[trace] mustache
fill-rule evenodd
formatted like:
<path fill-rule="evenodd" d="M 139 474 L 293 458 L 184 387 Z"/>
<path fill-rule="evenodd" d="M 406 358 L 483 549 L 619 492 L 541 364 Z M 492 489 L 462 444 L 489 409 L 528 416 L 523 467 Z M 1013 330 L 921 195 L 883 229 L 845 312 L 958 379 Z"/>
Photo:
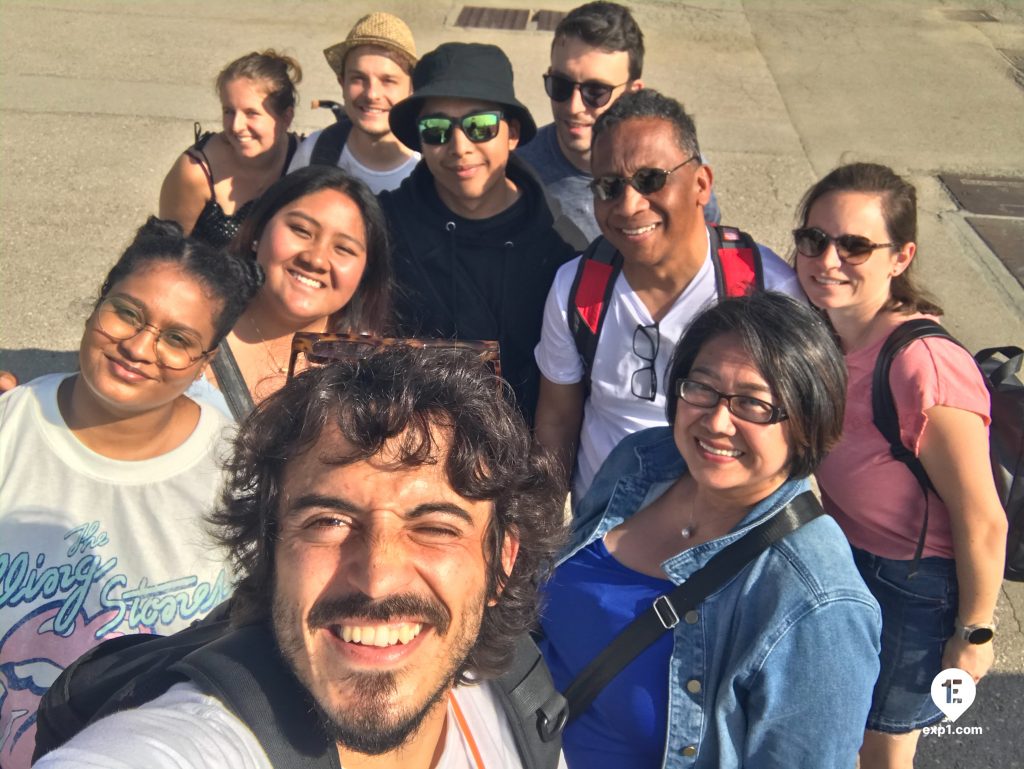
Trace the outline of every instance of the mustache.
<path fill-rule="evenodd" d="M 411 594 L 398 594 L 379 599 L 373 599 L 361 592 L 348 595 L 323 598 L 315 602 L 307 617 L 307 624 L 310 631 L 341 624 L 346 619 L 386 623 L 398 618 L 416 617 L 433 626 L 438 635 L 445 635 L 451 623 L 451 614 L 443 604 L 427 598 Z"/>

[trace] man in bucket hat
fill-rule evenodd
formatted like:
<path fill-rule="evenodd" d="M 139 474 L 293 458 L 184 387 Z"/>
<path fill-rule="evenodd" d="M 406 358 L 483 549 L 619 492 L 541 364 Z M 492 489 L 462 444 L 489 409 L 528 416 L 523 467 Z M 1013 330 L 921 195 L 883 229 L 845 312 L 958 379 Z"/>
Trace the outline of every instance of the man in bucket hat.
<path fill-rule="evenodd" d="M 341 85 L 344 101 L 345 117 L 326 129 L 312 133 L 298 149 L 288 171 L 293 171 L 311 164 L 336 165 L 367 184 L 376 195 L 386 189 L 394 189 L 410 174 L 420 158 L 419 154 L 400 143 L 391 131 L 388 121 L 391 108 L 412 93 L 411 73 L 417 61 L 415 43 L 410 29 L 399 17 L 376 11 L 359 19 L 342 42 L 325 49 L 324 55 Z"/>
<path fill-rule="evenodd" d="M 504 53 L 494 45 L 446 43 L 424 56 L 413 72 L 414 94 L 391 109 L 390 128 L 403 144 L 422 153 L 423 160 L 399 189 L 381 194 L 381 202 L 390 225 L 396 282 L 396 312 L 400 332 L 406 335 L 499 341 L 503 375 L 512 387 L 521 411 L 532 424 L 540 376 L 531 352 L 539 339 L 545 297 L 558 267 L 572 257 L 572 250 L 557 233 L 539 181 L 510 151 L 532 139 L 537 128 L 527 108 L 514 95 L 512 66 Z"/>

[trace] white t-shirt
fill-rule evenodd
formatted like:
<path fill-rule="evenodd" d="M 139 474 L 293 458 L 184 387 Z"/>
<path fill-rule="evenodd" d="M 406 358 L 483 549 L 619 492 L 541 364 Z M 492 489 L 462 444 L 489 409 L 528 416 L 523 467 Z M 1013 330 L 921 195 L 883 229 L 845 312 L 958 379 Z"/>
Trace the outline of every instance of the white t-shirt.
<path fill-rule="evenodd" d="M 64 746 L 41 759 L 35 766 L 40 769 L 128 769 L 136 767 L 147 769 L 273 769 L 254 734 L 216 698 L 204 694 L 191 682 L 174 685 L 161 697 L 135 709 L 117 713 L 102 719 L 81 732 Z M 489 685 L 456 687 L 454 693 L 486 769 L 514 769 L 522 766 L 507 719 Z M 436 769 L 478 769 L 449 704 L 444 749 Z M 566 766 L 562 758 L 558 766 L 562 769 Z"/>
<path fill-rule="evenodd" d="M 218 460 L 226 448 L 224 430 L 230 423 L 217 410 L 201 403 L 201 414 L 195 430 L 180 446 L 156 458 L 138 461 L 114 460 L 95 453 L 77 440 L 64 421 L 57 405 L 57 387 L 70 374 L 53 374 L 18 387 L 0 397 L 0 764 L 7 769 L 27 769 L 34 746 L 34 715 L 41 695 L 67 665 L 105 638 L 135 633 L 171 634 L 203 616 L 231 593 L 231 577 L 222 553 L 206 540 L 201 517 L 212 508 L 222 481 Z"/>
<path fill-rule="evenodd" d="M 623 272 L 617 278 L 595 355 L 589 396 L 586 400 L 572 489 L 574 499 L 581 499 L 603 461 L 622 438 L 644 429 L 667 424 L 665 380 L 675 346 L 694 317 L 718 300 L 709 240 L 708 252 L 703 266 L 658 325 L 659 345 L 654 367 L 657 378 L 657 394 L 654 402 L 633 396 L 631 385 L 633 372 L 649 364 L 633 352 L 633 336 L 638 325 L 650 326 L 654 321 L 646 307 L 629 285 Z M 584 368 L 568 325 L 568 297 L 579 263 L 577 258 L 559 268 L 546 302 L 540 342 L 535 349 L 535 358 L 542 374 L 554 384 L 575 384 L 583 380 Z M 770 249 L 759 245 L 766 289 L 783 292 L 806 301 L 793 270 Z"/>
<path fill-rule="evenodd" d="M 352 176 L 363 181 L 371 190 L 376 195 L 383 191 L 396 189 L 406 177 L 410 175 L 420 159 L 420 152 L 414 152 L 405 162 L 393 169 L 380 171 L 369 168 L 357 160 L 346 142 L 338 161 L 337 166 Z M 309 135 L 298 147 L 288 168 L 289 173 L 310 165 L 314 145 L 323 130 L 318 130 Z"/>

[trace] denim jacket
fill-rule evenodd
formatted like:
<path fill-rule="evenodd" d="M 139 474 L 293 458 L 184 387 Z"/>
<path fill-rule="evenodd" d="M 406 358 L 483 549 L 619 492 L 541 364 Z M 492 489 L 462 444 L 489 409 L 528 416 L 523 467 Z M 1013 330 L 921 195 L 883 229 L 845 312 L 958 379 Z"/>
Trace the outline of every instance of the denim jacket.
<path fill-rule="evenodd" d="M 880 611 L 854 566 L 849 545 L 835 521 L 824 514 L 774 544 L 675 626 L 669 674 L 668 725 L 662 767 L 774 767 L 819 769 L 854 767 L 879 666 Z M 576 511 L 572 534 L 563 561 L 605 534 L 653 500 L 687 470 L 668 426 L 639 431 L 619 444 L 602 467 Z M 671 582 L 681 584 L 715 554 L 810 487 L 806 479 L 790 480 L 752 509 L 729 534 L 683 551 L 661 564 Z"/>

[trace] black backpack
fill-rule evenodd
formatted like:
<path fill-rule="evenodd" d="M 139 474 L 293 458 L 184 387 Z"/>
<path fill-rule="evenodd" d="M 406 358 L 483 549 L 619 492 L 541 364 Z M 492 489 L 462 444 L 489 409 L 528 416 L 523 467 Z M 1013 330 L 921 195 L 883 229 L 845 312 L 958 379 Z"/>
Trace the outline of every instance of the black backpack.
<path fill-rule="evenodd" d="M 1024 357 L 1024 352 L 1018 346 L 982 349 L 974 357 L 980 369 L 991 399 L 990 458 L 996 488 L 1009 523 L 1005 578 L 1016 581 L 1024 581 L 1024 385 L 1018 377 Z M 935 490 L 921 462 L 901 441 L 898 419 L 889 382 L 891 364 L 897 353 L 912 341 L 927 337 L 941 337 L 963 346 L 940 325 L 928 319 L 917 319 L 902 323 L 892 332 L 883 345 L 874 369 L 872 388 L 873 422 L 889 443 L 892 456 L 906 465 L 914 475 L 924 494 Z M 927 508 L 914 558 L 915 563 L 921 558 L 927 530 L 928 518 Z"/>
<path fill-rule="evenodd" d="M 313 147 L 310 160 L 310 165 L 318 165 L 337 166 L 345 144 L 352 129 L 352 123 L 344 113 L 336 114 L 336 122 L 322 130 Z"/>
<path fill-rule="evenodd" d="M 36 745 L 33 762 L 66 742 L 86 726 L 104 716 L 150 702 L 177 683 L 189 680 L 206 693 L 216 697 L 250 728 L 262 746 L 272 766 L 281 769 L 340 769 L 336 745 L 310 716 L 316 706 L 280 656 L 270 627 L 264 623 L 232 628 L 222 604 L 207 618 L 174 635 L 164 637 L 146 634 L 121 636 L 101 643 L 66 668 L 42 698 L 37 716 Z M 523 634 L 517 641 L 512 669 L 492 683 L 507 716 L 525 769 L 556 769 L 561 751 L 561 731 L 567 716 L 566 700 L 554 688 L 550 675 L 531 636 Z"/>
<path fill-rule="evenodd" d="M 584 366 L 586 382 L 589 383 L 592 368 L 602 327 L 608 311 L 615 282 L 622 268 L 622 255 L 603 237 L 598 237 L 583 252 L 570 291 L 568 301 L 570 330 Z M 759 249 L 750 235 L 736 228 L 712 224 L 708 228 L 711 239 L 711 256 L 714 267 L 718 299 L 743 295 L 751 291 L 764 289 L 763 267 Z"/>

